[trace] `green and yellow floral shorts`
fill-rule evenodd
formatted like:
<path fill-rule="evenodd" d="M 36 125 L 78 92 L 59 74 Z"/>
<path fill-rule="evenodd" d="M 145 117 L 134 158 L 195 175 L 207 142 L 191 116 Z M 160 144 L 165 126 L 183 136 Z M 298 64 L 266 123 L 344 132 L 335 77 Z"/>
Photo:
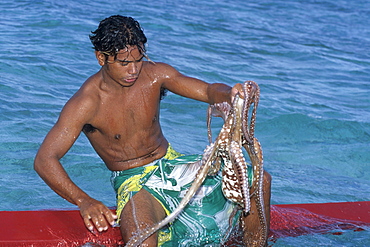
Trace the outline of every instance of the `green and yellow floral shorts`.
<path fill-rule="evenodd" d="M 232 225 L 230 227 L 229 219 L 235 206 L 232 202 L 228 201 L 224 196 L 221 189 L 221 173 L 214 176 L 208 176 L 194 197 L 172 224 L 166 228 L 162 228 L 159 232 L 158 242 L 158 246 L 217 246 L 221 245 L 223 239 L 227 239 L 227 234 L 231 228 L 237 224 L 238 215 L 231 221 Z M 144 189 L 151 193 L 159 202 L 163 207 L 167 215 L 171 213 L 179 204 L 188 189 L 191 185 L 199 168 L 199 166 L 193 164 L 203 157 L 199 155 L 192 155 L 184 156 L 174 150 L 169 146 L 167 153 L 164 157 L 145 166 L 122 171 L 115 171 L 112 175 L 112 183 L 117 195 L 117 215 L 119 220 L 122 210 L 129 200 L 140 190 Z"/>

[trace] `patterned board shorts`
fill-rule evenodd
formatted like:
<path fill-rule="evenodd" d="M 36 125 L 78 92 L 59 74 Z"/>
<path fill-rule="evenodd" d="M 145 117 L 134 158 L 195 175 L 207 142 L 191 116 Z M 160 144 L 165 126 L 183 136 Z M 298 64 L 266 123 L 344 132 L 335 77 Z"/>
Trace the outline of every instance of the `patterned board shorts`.
<path fill-rule="evenodd" d="M 221 188 L 221 173 L 214 176 L 208 176 L 199 190 L 190 202 L 171 225 L 160 230 L 158 236 L 158 246 L 218 246 L 222 244 L 223 239 L 227 239 L 227 233 L 238 223 L 238 213 L 231 221 L 231 226 L 229 220 L 235 207 L 235 205 L 226 199 L 223 194 Z M 151 193 L 159 202 L 163 207 L 167 215 L 171 213 L 179 204 L 179 203 L 192 183 L 199 168 L 196 162 L 200 160 L 202 156 L 196 155 L 192 155 L 184 156 L 176 152 L 169 146 L 167 153 L 164 157 L 147 165 L 123 171 L 115 171 L 112 175 L 112 183 L 117 195 L 117 215 L 119 220 L 122 210 L 128 201 L 140 190 L 144 189 Z"/>

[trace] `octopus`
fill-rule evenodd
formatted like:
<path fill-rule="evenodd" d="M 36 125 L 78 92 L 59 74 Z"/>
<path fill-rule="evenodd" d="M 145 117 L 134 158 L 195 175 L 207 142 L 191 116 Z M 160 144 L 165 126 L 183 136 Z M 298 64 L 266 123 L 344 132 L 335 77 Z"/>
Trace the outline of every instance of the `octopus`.
<path fill-rule="evenodd" d="M 258 239 L 243 239 L 247 246 L 265 246 L 268 235 L 268 226 L 267 222 L 263 196 L 263 157 L 261 145 L 258 140 L 254 135 L 256 119 L 256 113 L 260 94 L 260 90 L 258 84 L 252 81 L 246 81 L 243 84 L 244 99 L 240 95 L 236 95 L 231 105 L 226 102 L 210 105 L 208 109 L 207 120 L 208 136 L 210 144 L 205 149 L 202 158 L 199 162 L 199 169 L 195 179 L 176 209 L 162 221 L 152 226 L 138 232 L 130 239 L 126 246 L 138 246 L 147 238 L 160 229 L 174 220 L 181 212 L 194 196 L 204 181 L 207 176 L 217 174 L 222 168 L 222 190 L 225 197 L 233 202 L 237 204 L 236 210 L 242 210 L 244 217 L 250 213 L 251 205 L 251 198 L 255 199 L 259 221 L 261 227 L 258 235 Z M 212 142 L 211 120 L 212 116 L 221 117 L 225 120 L 217 138 Z M 247 163 L 243 153 L 243 148 L 249 157 L 253 171 L 253 175 L 252 184 L 249 184 L 248 179 Z"/>

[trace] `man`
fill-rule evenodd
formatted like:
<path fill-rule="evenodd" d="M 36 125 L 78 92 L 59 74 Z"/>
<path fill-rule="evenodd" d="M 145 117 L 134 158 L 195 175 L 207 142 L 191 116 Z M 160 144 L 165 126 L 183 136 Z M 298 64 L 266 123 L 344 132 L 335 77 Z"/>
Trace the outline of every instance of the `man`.
<path fill-rule="evenodd" d="M 162 133 L 159 121 L 159 104 L 165 90 L 190 98 L 212 104 L 218 102 L 231 102 L 232 98 L 242 88 L 239 83 L 232 88 L 223 84 L 209 84 L 197 79 L 184 76 L 172 67 L 164 63 L 157 63 L 142 60 L 147 57 L 145 53 L 145 44 L 147 40 L 138 22 L 129 17 L 112 16 L 100 22 L 98 29 L 90 37 L 95 49 L 95 54 L 101 69 L 87 80 L 64 107 L 57 122 L 47 135 L 36 156 L 34 166 L 36 171 L 53 190 L 68 201 L 78 206 L 86 227 L 92 231 L 96 229 L 100 232 L 108 229 L 116 220 L 120 221 L 123 240 L 127 242 L 135 232 L 162 220 L 176 205 L 171 207 L 163 188 L 155 188 L 155 173 L 161 178 L 173 174 L 172 167 L 169 173 L 164 172 L 169 167 L 170 160 L 181 156 L 171 148 Z M 113 174 L 112 180 L 117 193 L 118 204 L 117 209 L 118 216 L 100 202 L 92 198 L 73 183 L 66 173 L 59 161 L 71 147 L 82 130 L 96 151 Z M 181 223 L 174 222 L 173 227 L 154 234 L 143 242 L 149 246 L 174 241 L 175 235 L 182 239 L 176 241 L 183 242 L 187 237 L 192 241 L 197 241 L 189 235 L 192 230 L 187 229 L 185 221 Z M 192 220 L 193 224 L 202 221 L 200 225 L 208 225 L 204 222 L 213 221 L 211 227 L 206 226 L 201 232 L 209 232 L 213 226 L 216 233 L 214 241 L 219 241 L 221 235 L 225 233 L 225 227 L 218 227 L 227 219 L 212 219 L 204 217 L 208 220 Z M 216 213 L 220 215 L 226 214 L 230 215 L 231 204 L 223 199 L 219 202 L 220 208 Z M 219 192 L 219 177 L 215 176 L 217 181 L 209 186 Z M 253 226 L 258 225 L 258 217 L 251 215 Z M 203 241 L 206 237 L 198 235 L 199 241 Z M 183 224 L 181 230 L 176 230 L 178 224 Z M 177 185 L 179 195 L 182 187 Z"/>

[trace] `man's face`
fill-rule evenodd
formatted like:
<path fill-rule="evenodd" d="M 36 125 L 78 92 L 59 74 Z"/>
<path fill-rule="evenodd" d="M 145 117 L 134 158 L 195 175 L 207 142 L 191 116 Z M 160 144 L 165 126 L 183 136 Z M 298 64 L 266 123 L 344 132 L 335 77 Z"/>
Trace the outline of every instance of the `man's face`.
<path fill-rule="evenodd" d="M 115 81 L 122 86 L 129 86 L 133 85 L 138 78 L 142 69 L 143 61 L 144 56 L 140 49 L 136 46 L 129 46 L 126 48 L 121 50 L 114 56 L 108 56 L 108 58 L 105 62 L 107 69 L 107 74 Z"/>

